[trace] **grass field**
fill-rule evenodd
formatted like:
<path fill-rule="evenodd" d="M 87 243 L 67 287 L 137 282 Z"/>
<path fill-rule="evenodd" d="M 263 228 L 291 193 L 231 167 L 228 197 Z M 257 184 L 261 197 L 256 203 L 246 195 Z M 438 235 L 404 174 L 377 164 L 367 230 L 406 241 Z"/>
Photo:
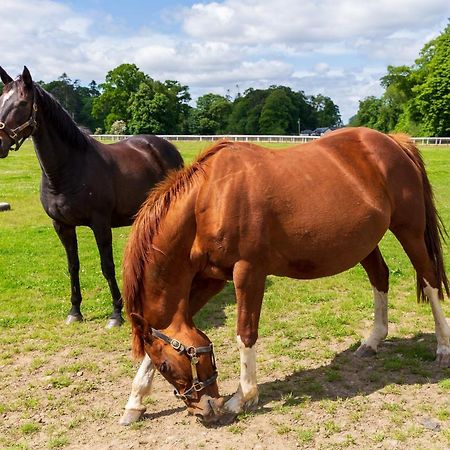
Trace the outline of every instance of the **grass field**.
<path fill-rule="evenodd" d="M 361 266 L 331 278 L 305 282 L 273 277 L 268 279 L 262 313 L 258 349 L 258 377 L 260 385 L 260 406 L 255 412 L 241 415 L 236 423 L 216 429 L 207 429 L 185 414 L 182 404 L 172 397 L 170 386 L 157 376 L 145 419 L 129 428 L 119 428 L 116 424 L 123 410 L 137 365 L 130 359 L 129 324 L 110 331 L 103 329 L 112 306 L 109 291 L 101 273 L 98 255 L 91 230 L 80 228 L 78 232 L 84 323 L 65 326 L 64 321 L 69 308 L 69 281 L 64 250 L 39 202 L 40 169 L 30 143 L 26 143 L 21 150 L 0 161 L 0 201 L 8 201 L 13 209 L 0 215 L 0 448 L 138 448 L 146 445 L 161 448 L 351 448 L 450 448 L 450 370 L 437 368 L 433 363 L 435 347 L 434 326 L 429 306 L 416 303 L 414 273 L 406 256 L 392 235 L 388 234 L 380 245 L 390 270 L 390 335 L 374 359 L 357 360 L 352 354 L 361 337 L 368 334 L 373 316 L 371 289 Z M 235 348 L 235 311 L 233 290 L 231 284 L 198 314 L 197 323 L 210 337 L 215 344 L 221 390 L 226 394 L 234 393 L 239 378 L 239 356 Z M 423 152 L 441 216 L 450 228 L 450 148 L 423 148 Z M 119 280 L 122 254 L 129 228 L 114 229 L 114 253 Z M 180 143 L 179 147 L 186 161 L 190 161 L 206 144 L 197 142 Z M 445 245 L 446 266 L 450 270 L 450 251 Z M 445 301 L 444 310 L 450 315 L 450 301 Z"/>

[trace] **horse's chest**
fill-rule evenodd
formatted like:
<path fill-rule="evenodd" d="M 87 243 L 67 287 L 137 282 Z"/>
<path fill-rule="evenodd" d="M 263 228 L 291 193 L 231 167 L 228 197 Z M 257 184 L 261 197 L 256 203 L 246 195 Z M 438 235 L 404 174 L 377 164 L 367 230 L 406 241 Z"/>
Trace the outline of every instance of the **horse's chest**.
<path fill-rule="evenodd" d="M 54 220 L 71 225 L 85 225 L 88 220 L 86 213 L 86 205 L 83 206 L 79 201 L 71 201 L 62 194 L 57 196 L 53 196 L 44 200 L 43 203 L 47 214 Z"/>

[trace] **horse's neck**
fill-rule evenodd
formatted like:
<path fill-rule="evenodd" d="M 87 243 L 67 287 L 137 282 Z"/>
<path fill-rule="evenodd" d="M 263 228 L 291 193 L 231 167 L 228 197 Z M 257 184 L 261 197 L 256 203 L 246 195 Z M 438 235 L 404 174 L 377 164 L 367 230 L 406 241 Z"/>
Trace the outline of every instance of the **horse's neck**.
<path fill-rule="evenodd" d="M 36 130 L 33 135 L 33 141 L 37 157 L 39 161 L 44 177 L 48 179 L 49 183 L 57 190 L 60 185 L 67 180 L 68 172 L 74 165 L 72 159 L 76 158 L 78 152 L 73 151 L 67 141 L 56 128 L 58 124 L 46 117 L 44 108 L 38 105 L 38 125 Z"/>
<path fill-rule="evenodd" d="M 65 145 L 59 137 L 58 134 L 53 131 L 40 129 L 35 132 L 33 139 L 36 154 L 44 176 L 49 180 L 50 184 L 57 186 L 60 184 L 61 179 L 64 175 L 64 169 L 67 165 L 68 156 L 68 152 Z"/>

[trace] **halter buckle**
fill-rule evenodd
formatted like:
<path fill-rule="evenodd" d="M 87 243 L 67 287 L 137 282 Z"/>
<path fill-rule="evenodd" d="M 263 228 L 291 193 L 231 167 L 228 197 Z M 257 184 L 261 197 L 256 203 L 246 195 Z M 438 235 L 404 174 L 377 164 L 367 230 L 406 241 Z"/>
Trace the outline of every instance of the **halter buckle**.
<path fill-rule="evenodd" d="M 173 338 L 170 342 L 171 346 L 176 350 L 181 350 L 179 349 L 183 346 L 182 345 L 178 340 L 174 339 Z"/>

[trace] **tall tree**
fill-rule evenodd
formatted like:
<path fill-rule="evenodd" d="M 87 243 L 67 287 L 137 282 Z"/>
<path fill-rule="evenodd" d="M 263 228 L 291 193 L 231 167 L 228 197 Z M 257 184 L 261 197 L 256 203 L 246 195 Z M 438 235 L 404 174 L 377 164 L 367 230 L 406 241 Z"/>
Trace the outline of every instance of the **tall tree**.
<path fill-rule="evenodd" d="M 394 130 L 407 132 L 416 135 L 450 136 L 450 24 L 448 24 L 443 32 L 436 38 L 427 43 L 420 52 L 420 56 L 412 66 L 388 66 L 386 75 L 381 78 L 381 85 L 386 89 L 380 100 L 372 97 L 360 102 L 360 107 L 355 117 L 351 119 L 351 124 L 365 125 L 385 132 Z M 371 114 L 367 114 L 369 105 L 371 109 Z"/>
<path fill-rule="evenodd" d="M 337 127 L 342 125 L 342 122 L 338 106 L 328 97 L 321 94 L 311 97 L 311 101 L 317 120 L 317 127 Z"/>
<path fill-rule="evenodd" d="M 148 78 L 141 83 L 138 89 L 131 97 L 128 108 L 129 117 L 128 128 L 130 132 L 135 134 L 140 133 L 171 134 L 179 132 L 181 127 L 185 121 L 185 109 L 190 98 L 187 86 L 181 86 L 178 82 L 170 81 L 164 83 Z"/>
<path fill-rule="evenodd" d="M 272 134 L 279 135 L 288 134 L 291 130 L 291 126 L 292 118 L 298 116 L 298 111 L 295 107 L 290 97 L 285 89 L 277 88 L 273 88 L 265 100 L 261 113 L 259 121 L 259 132 L 263 134 Z"/>
<path fill-rule="evenodd" d="M 231 103 L 229 99 L 217 94 L 209 93 L 198 98 L 196 104 L 196 108 L 191 110 L 190 121 L 190 130 L 195 134 L 221 134 L 225 133 L 228 125 L 228 120 L 231 109 Z"/>
<path fill-rule="evenodd" d="M 420 69 L 426 73 L 423 83 L 418 84 L 414 87 L 414 91 L 417 96 L 415 106 L 422 117 L 424 131 L 428 134 L 440 136 L 450 136 L 450 22 L 444 31 L 435 39 L 430 42 L 422 51 L 421 55 L 422 59 L 418 61 Z"/>
<path fill-rule="evenodd" d="M 128 107 L 132 95 L 139 90 L 141 83 L 145 82 L 148 78 L 135 64 L 122 64 L 106 74 L 105 82 L 99 86 L 102 91 L 101 95 L 94 100 L 92 112 L 95 117 L 103 121 L 105 129 L 108 130 L 113 122 L 117 120 L 124 120 L 127 124 L 131 117 Z"/>

